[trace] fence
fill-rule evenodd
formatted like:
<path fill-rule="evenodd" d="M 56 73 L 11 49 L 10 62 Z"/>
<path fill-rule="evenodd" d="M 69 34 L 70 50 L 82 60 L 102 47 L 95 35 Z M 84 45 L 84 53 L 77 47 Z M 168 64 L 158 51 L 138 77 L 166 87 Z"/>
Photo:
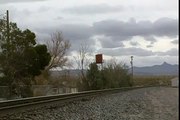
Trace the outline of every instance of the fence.
<path fill-rule="evenodd" d="M 78 89 L 77 88 L 63 87 L 55 87 L 51 85 L 33 85 L 31 88 L 31 89 L 33 93 L 33 97 L 38 96 L 45 96 L 59 94 L 69 93 L 73 93 L 78 92 Z M 0 101 L 5 100 L 7 100 L 9 94 L 9 90 L 7 86 L 0 86 Z M 18 97 L 16 96 L 15 96 L 11 99 L 15 99 Z"/>
<path fill-rule="evenodd" d="M 7 98 L 9 91 L 8 87 L 6 86 L 0 86 L 0 100 L 5 100 Z"/>

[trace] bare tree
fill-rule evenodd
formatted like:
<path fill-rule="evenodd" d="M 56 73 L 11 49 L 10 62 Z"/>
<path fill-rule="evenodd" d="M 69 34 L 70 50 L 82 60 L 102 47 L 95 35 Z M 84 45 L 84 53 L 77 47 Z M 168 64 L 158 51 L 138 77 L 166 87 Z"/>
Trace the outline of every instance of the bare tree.
<path fill-rule="evenodd" d="M 64 38 L 61 32 L 56 32 L 51 35 L 51 39 L 46 42 L 46 43 L 48 50 L 49 54 L 50 52 L 51 58 L 51 59 L 49 63 L 45 68 L 45 70 L 41 71 L 42 74 L 38 76 L 36 76 L 35 80 L 35 84 L 38 85 L 45 85 L 52 84 L 52 83 L 50 75 L 49 70 L 53 68 L 59 68 L 57 67 L 63 68 L 65 66 L 69 66 L 68 60 L 66 56 L 67 52 L 70 47 L 70 42 L 68 40 L 64 39 Z M 59 87 L 59 84 L 58 85 Z"/>
<path fill-rule="evenodd" d="M 67 57 L 64 56 L 67 54 L 67 51 L 70 47 L 71 46 L 69 41 L 64 39 L 63 34 L 62 36 L 62 32 L 57 32 L 53 34 L 52 33 L 51 40 L 47 42 L 47 46 L 49 51 L 51 55 L 51 60 L 49 64 L 46 68 L 46 70 L 48 70 L 52 68 L 60 67 L 61 68 L 68 65 L 67 59 L 68 61 Z"/>
<path fill-rule="evenodd" d="M 77 56 L 74 56 L 74 58 L 78 67 L 79 70 L 80 68 L 82 76 L 84 76 L 84 70 L 88 65 L 90 60 L 87 58 L 89 54 L 88 50 L 89 52 L 89 48 L 87 44 L 86 43 L 82 43 L 84 44 L 81 44 L 79 49 L 78 54 Z"/>
<path fill-rule="evenodd" d="M 86 43 L 82 43 L 84 44 L 81 44 L 79 49 L 78 54 L 77 56 L 74 56 L 74 58 L 78 67 L 78 70 L 79 68 L 81 72 L 79 78 L 80 76 L 80 83 L 83 90 L 84 90 L 88 89 L 88 85 L 89 87 L 88 82 L 86 78 L 85 71 L 85 70 L 90 62 L 90 59 L 88 59 L 88 55 L 90 54 L 89 51 L 89 47 Z"/>

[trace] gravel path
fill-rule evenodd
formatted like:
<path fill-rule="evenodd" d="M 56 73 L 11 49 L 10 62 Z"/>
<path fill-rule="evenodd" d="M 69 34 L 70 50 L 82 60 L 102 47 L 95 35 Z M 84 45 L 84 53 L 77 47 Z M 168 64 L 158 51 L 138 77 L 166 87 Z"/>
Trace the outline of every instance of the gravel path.
<path fill-rule="evenodd" d="M 14 120 L 12 119 L 21 120 L 76 120 L 178 120 L 178 88 L 156 87 L 152 87 L 154 88 L 145 88 L 134 90 L 119 93 L 90 98 L 79 101 L 72 102 L 64 105 L 60 105 L 48 107 L 44 107 L 40 109 L 38 109 L 30 110 L 15 114 L 7 115 L 3 117 L 0 118 L 0 120 Z"/>

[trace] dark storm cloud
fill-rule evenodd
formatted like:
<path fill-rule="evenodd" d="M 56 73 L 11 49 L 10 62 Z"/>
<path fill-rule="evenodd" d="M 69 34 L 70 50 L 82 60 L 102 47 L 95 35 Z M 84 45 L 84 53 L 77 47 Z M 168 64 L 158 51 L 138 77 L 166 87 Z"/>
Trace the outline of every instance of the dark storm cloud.
<path fill-rule="evenodd" d="M 173 48 L 165 52 L 157 52 L 157 55 L 160 56 L 166 56 L 164 55 L 173 56 L 177 56 L 178 54 L 178 50 L 175 48 Z"/>
<path fill-rule="evenodd" d="M 123 7 L 121 6 L 110 6 L 106 4 L 100 4 L 98 5 L 86 5 L 74 7 L 64 9 L 63 12 L 69 13 L 72 14 L 72 13 L 75 14 L 84 14 L 82 15 L 96 14 L 111 13 L 118 12 L 123 10 Z"/>
<path fill-rule="evenodd" d="M 141 56 L 150 56 L 155 54 L 151 51 L 139 48 L 132 47 L 130 48 L 124 48 L 110 49 L 102 49 L 98 51 L 106 55 L 113 56 L 124 56 L 128 55 Z"/>
<path fill-rule="evenodd" d="M 120 21 L 114 20 L 107 20 L 94 23 L 94 28 L 98 34 L 102 34 L 111 37 L 124 37 L 124 40 L 129 37 L 138 36 L 142 36 L 146 38 L 146 37 L 153 36 L 164 36 L 173 37 L 177 36 L 178 28 L 178 22 L 176 19 L 166 18 L 161 18 L 154 22 L 146 21 L 142 21 L 136 22 L 135 20 L 131 20 L 127 22 Z M 153 37 L 151 41 L 155 41 L 155 39 Z M 150 40 L 149 38 L 148 41 Z"/>
<path fill-rule="evenodd" d="M 12 3 L 23 2 L 32 2 L 43 1 L 47 1 L 45 0 L 0 0 L 0 4 Z"/>

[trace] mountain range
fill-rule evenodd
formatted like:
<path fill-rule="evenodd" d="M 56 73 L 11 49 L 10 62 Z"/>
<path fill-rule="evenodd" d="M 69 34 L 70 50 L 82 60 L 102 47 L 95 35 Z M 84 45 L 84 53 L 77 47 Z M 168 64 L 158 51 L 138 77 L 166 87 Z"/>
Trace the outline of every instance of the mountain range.
<path fill-rule="evenodd" d="M 151 66 L 139 67 L 134 67 L 134 71 L 133 71 L 135 75 L 178 75 L 179 71 L 179 65 L 175 64 L 176 65 L 172 65 L 166 62 L 162 63 L 164 64 Z"/>

